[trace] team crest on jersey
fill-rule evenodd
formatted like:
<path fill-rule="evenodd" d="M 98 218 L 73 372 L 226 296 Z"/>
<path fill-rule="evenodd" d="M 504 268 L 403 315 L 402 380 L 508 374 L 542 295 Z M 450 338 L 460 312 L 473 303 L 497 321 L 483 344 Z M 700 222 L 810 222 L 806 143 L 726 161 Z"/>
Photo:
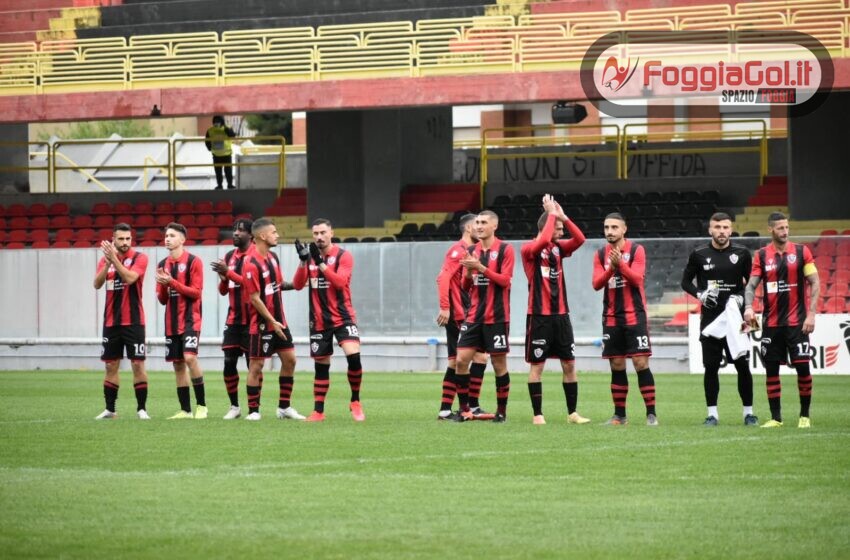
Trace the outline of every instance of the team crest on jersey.
<path fill-rule="evenodd" d="M 336 257 L 334 256 L 329 256 L 326 261 L 328 265 L 332 265 L 335 264 L 336 260 Z"/>
<path fill-rule="evenodd" d="M 625 253 L 622 258 L 625 262 L 629 262 L 630 258 L 630 253 Z"/>
<path fill-rule="evenodd" d="M 451 256 L 451 258 L 456 258 L 458 254 L 459 253 L 455 250 L 456 251 L 452 251 Z"/>
<path fill-rule="evenodd" d="M 559 247 L 556 246 L 552 248 L 552 254 L 556 255 L 554 256 L 559 256 L 560 252 Z"/>
<path fill-rule="evenodd" d="M 790 264 L 794 264 L 795 263 L 797 259 L 796 254 L 792 253 L 788 255 L 787 259 Z"/>
<path fill-rule="evenodd" d="M 186 268 L 186 267 L 185 263 L 180 263 L 178 266 L 178 271 L 182 273 L 183 272 L 185 272 Z"/>
<path fill-rule="evenodd" d="M 732 264 L 736 264 L 738 262 L 739 258 L 737 254 L 731 254 L 729 257 L 729 259 Z"/>
<path fill-rule="evenodd" d="M 132 259 L 128 258 L 123 261 L 124 266 L 130 266 L 132 262 Z"/>
<path fill-rule="evenodd" d="M 315 342 L 311 343 L 311 349 L 314 353 L 318 351 L 319 349 L 319 344 Z"/>
<path fill-rule="evenodd" d="M 491 251 L 490 254 L 490 260 L 494 260 L 498 258 L 498 252 L 495 251 Z"/>
<path fill-rule="evenodd" d="M 540 358 L 543 354 L 543 350 L 540 348 L 536 348 L 533 353 L 536 358 Z"/>

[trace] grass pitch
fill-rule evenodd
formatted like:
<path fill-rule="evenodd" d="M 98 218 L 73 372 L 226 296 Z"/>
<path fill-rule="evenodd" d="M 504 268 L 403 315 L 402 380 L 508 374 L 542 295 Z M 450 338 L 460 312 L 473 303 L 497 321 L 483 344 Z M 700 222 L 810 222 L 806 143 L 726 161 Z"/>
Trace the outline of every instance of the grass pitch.
<path fill-rule="evenodd" d="M 798 430 L 795 378 L 783 377 L 786 424 L 782 430 L 743 428 L 734 376 L 721 377 L 721 427 L 707 430 L 700 425 L 705 415 L 701 376 L 657 375 L 659 428 L 642 426 L 643 407 L 633 374 L 628 406 L 632 425 L 618 429 L 598 425 L 611 414 L 608 374 L 586 374 L 581 378 L 579 411 L 595 420 L 587 426 L 567 425 L 559 376 L 550 374 L 544 381 L 545 426 L 533 426 L 524 374 L 514 373 L 508 424 L 436 422 L 441 376 L 436 374 L 365 374 L 363 389 L 366 423 L 352 423 L 347 411 L 348 390 L 344 375 L 333 374 L 324 425 L 275 420 L 276 376 L 266 375 L 262 422 L 220 421 L 227 404 L 221 375 L 206 373 L 211 418 L 205 421 L 164 421 L 178 407 L 171 373 L 151 374 L 150 422 L 137 421 L 130 374 L 123 374 L 117 421 L 93 421 L 102 408 L 101 372 L 0 372 L 0 557 L 133 558 L 649 558 L 752 559 L 847 558 L 850 553 L 850 480 L 849 377 L 815 377 L 811 430 Z M 311 409 L 311 374 L 296 375 L 294 406 L 306 414 Z M 756 414 L 768 419 L 763 377 L 756 376 Z M 487 372 L 482 403 L 494 409 L 492 374 Z M 240 396 L 244 407 L 244 373 Z"/>

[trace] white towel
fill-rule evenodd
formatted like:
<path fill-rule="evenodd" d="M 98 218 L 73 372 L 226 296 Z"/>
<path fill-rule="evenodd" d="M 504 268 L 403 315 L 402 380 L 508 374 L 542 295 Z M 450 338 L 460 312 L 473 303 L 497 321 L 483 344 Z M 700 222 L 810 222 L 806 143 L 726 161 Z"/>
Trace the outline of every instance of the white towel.
<path fill-rule="evenodd" d="M 745 333 L 741 332 L 741 327 L 743 319 L 735 297 L 730 297 L 726 304 L 724 312 L 720 315 L 711 323 L 702 330 L 702 335 L 720 339 L 726 338 L 730 353 L 733 359 L 736 360 L 746 354 L 749 350 L 751 346 L 749 336 Z"/>

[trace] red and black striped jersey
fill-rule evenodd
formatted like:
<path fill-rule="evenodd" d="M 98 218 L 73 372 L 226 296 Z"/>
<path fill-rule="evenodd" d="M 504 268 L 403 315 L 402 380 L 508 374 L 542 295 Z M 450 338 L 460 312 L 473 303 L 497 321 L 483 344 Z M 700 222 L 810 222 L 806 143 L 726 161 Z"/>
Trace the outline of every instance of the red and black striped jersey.
<path fill-rule="evenodd" d="M 125 283 L 112 264 L 109 264 L 105 281 L 106 293 L 106 299 L 104 313 L 104 327 L 135 325 L 145 325 L 145 317 L 142 293 L 144 276 L 147 268 L 148 260 L 147 256 L 131 248 L 121 256 L 123 264 L 127 269 L 138 273 L 138 279 L 133 283 L 129 285 Z M 104 256 L 97 265 L 97 273 L 100 273 L 107 264 Z"/>
<path fill-rule="evenodd" d="M 784 252 L 778 251 L 772 243 L 758 250 L 754 258 L 751 276 L 760 276 L 763 283 L 763 319 L 767 327 L 792 326 L 801 325 L 805 320 L 807 312 L 806 299 L 806 284 L 804 266 L 814 262 L 811 251 L 804 245 L 787 242 Z"/>
<path fill-rule="evenodd" d="M 473 253 L 487 269 L 482 273 L 473 271 L 471 278 L 464 275 L 462 288 L 470 291 L 470 304 L 465 321 L 469 323 L 480 323 L 487 324 L 506 323 L 510 321 L 510 291 L 514 265 L 514 251 L 512 246 L 495 237 L 493 243 L 489 249 L 484 249 L 480 241 L 474 246 Z"/>
<path fill-rule="evenodd" d="M 307 267 L 299 266 L 293 279 L 293 288 L 299 290 L 309 283 L 309 318 L 311 331 L 321 331 L 341 326 L 347 323 L 356 323 L 356 316 L 351 300 L 350 282 L 354 264 L 350 253 L 334 244 L 325 256 L 326 267 L 324 273 L 311 261 Z"/>
<path fill-rule="evenodd" d="M 167 336 L 201 331 L 202 304 L 201 299 L 203 287 L 203 265 L 200 258 L 185 251 L 179 258 L 174 259 L 170 256 L 159 262 L 158 267 L 170 273 L 172 280 L 168 286 L 157 283 L 157 297 L 160 303 L 166 306 L 165 313 L 165 332 Z"/>
<path fill-rule="evenodd" d="M 559 315 L 569 313 L 563 265 L 562 261 L 573 254 L 585 241 L 585 236 L 578 227 L 569 219 L 564 225 L 571 235 L 569 240 L 558 240 L 556 244 L 551 241 L 557 219 L 554 215 L 550 215 L 545 225 L 535 240 L 521 246 L 521 255 L 525 272 L 528 279 L 528 314 L 539 315 Z"/>
<path fill-rule="evenodd" d="M 225 325 L 245 325 L 249 324 L 252 305 L 249 296 L 243 286 L 243 267 L 247 257 L 253 252 L 255 247 L 252 242 L 244 252 L 234 248 L 225 255 L 224 260 L 228 268 L 225 279 L 220 280 L 218 288 L 221 295 L 228 295 L 229 307 Z"/>
<path fill-rule="evenodd" d="M 593 288 L 598 290 L 604 287 L 603 306 L 603 325 L 608 326 L 647 325 L 646 304 L 644 289 L 644 279 L 646 263 L 645 250 L 641 245 L 626 240 L 621 249 L 622 258 L 619 267 L 612 267 L 609 262 L 610 244 L 598 250 L 594 259 Z"/>
<path fill-rule="evenodd" d="M 445 254 L 443 265 L 437 278 L 440 309 L 448 309 L 450 318 L 456 321 L 463 321 L 470 302 L 470 293 L 462 288 L 462 282 L 464 270 L 460 262 L 467 254 L 468 246 L 462 239 L 453 245 Z"/>
<path fill-rule="evenodd" d="M 250 302 L 251 294 L 258 293 L 266 307 L 276 321 L 287 327 L 283 304 L 281 286 L 283 279 L 278 258 L 272 251 L 264 257 L 255 251 L 246 257 L 243 270 L 243 284 L 250 307 L 250 334 L 259 334 L 261 330 L 272 331 L 272 325 L 267 322 Z M 263 328 L 259 328 L 261 324 L 265 324 Z"/>

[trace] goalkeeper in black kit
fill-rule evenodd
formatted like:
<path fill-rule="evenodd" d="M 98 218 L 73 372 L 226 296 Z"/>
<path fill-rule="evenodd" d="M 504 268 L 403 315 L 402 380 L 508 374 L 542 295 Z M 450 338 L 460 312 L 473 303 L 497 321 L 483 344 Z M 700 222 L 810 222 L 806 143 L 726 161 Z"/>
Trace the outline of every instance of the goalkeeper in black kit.
<path fill-rule="evenodd" d="M 705 373 L 704 378 L 704 389 L 708 413 L 704 426 L 713 427 L 718 425 L 719 417 L 717 406 L 719 391 L 719 371 L 724 357 L 736 367 L 738 378 L 738 390 L 743 406 L 744 425 L 749 426 L 758 426 L 758 419 L 753 413 L 753 383 L 748 361 L 750 344 L 748 336 L 742 332 L 743 320 L 741 313 L 745 288 L 751 272 L 752 257 L 746 248 L 731 244 L 732 222 L 728 214 L 718 212 L 711 216 L 709 224 L 710 243 L 695 249 L 690 254 L 681 283 L 682 289 L 701 301 L 700 336 Z"/>

